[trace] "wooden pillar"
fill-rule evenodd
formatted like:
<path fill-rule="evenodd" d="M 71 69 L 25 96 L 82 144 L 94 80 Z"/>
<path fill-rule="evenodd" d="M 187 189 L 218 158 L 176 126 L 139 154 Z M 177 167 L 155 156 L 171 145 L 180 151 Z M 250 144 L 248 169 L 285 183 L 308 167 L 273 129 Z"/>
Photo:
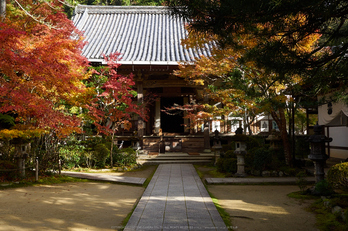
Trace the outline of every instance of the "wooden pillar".
<path fill-rule="evenodd" d="M 155 132 L 158 136 L 159 134 L 159 133 L 161 126 L 161 119 L 160 100 L 158 100 L 156 101 L 155 110 L 155 117 L 154 124 Z"/>
<path fill-rule="evenodd" d="M 184 130 L 185 132 L 189 132 L 190 131 L 190 127 L 189 120 L 186 118 L 184 118 L 184 126 L 185 124 Z M 189 103 L 189 99 L 188 97 L 184 97 L 184 105 L 188 104 Z M 185 110 L 184 115 L 185 116 L 187 116 L 187 112 Z"/>
<path fill-rule="evenodd" d="M 142 141 L 144 134 L 145 129 L 144 122 L 143 118 L 139 116 L 138 119 L 138 137 L 140 142 L 141 148 L 143 143 Z M 137 81 L 137 100 L 139 104 L 143 104 L 143 83 L 142 79 L 141 79 Z"/>

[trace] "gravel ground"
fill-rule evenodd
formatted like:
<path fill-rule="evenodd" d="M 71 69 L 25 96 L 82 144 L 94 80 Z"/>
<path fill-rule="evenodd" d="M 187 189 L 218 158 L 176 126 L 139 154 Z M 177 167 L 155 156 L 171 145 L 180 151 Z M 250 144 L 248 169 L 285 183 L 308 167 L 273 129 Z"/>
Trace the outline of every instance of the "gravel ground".
<path fill-rule="evenodd" d="M 219 203 L 230 216 L 235 231 L 271 231 L 315 231 L 319 230 L 315 226 L 316 219 L 314 214 L 305 211 L 305 207 L 307 207 L 309 202 L 304 202 L 300 200 L 290 198 L 286 195 L 292 192 L 299 191 L 298 186 L 250 185 L 209 185 L 208 188 L 211 193 L 217 198 Z"/>
<path fill-rule="evenodd" d="M 97 182 L 80 182 L 78 183 L 68 183 L 52 185 L 45 185 L 30 187 L 4 190 L 0 191 L 0 231 L 17 230 L 99 230 L 119 230 L 127 214 L 131 212 L 135 204 L 144 191 L 144 187 Z M 309 204 L 287 197 L 288 193 L 300 190 L 295 186 L 239 185 L 209 185 L 208 189 L 218 200 L 220 205 L 230 214 L 234 230 L 251 231 L 275 230 L 284 231 L 316 231 L 314 214 L 303 210 Z M 107 173 L 121 176 L 148 177 L 155 169 L 154 165 L 142 171 L 122 173 Z"/>
<path fill-rule="evenodd" d="M 145 187 L 124 185 L 101 182 L 79 182 L 77 183 L 69 183 L 50 185 L 41 185 L 30 187 L 2 190 L 0 190 L 0 231 L 19 230 L 29 231 L 44 230 L 96 230 L 100 231 L 107 230 L 119 230 L 123 221 L 132 210 L 137 201 L 142 195 L 145 189 Z M 140 177 L 149 177 L 155 169 L 155 166 L 151 166 L 140 171 L 109 173 L 105 173 L 119 176 Z"/>
<path fill-rule="evenodd" d="M 68 183 L 53 185 L 47 185 L 5 190 L 0 192 L 0 230 L 8 231 L 9 230 L 90 230 L 117 230 L 121 224 L 123 220 L 132 209 L 138 198 L 142 195 L 144 188 L 140 187 L 103 183 L 84 182 L 79 183 Z"/>

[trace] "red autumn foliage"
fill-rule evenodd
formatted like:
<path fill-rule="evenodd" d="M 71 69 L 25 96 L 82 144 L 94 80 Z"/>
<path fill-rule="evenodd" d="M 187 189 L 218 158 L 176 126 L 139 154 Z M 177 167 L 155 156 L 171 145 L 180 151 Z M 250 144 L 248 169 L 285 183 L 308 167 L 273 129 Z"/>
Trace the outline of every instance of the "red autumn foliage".
<path fill-rule="evenodd" d="M 117 73 L 117 67 L 121 66 L 116 62 L 120 60 L 119 53 L 114 53 L 104 57 L 107 63 L 108 67 L 104 69 L 102 73 L 94 72 L 94 74 L 102 76 L 103 75 L 107 77 L 108 79 L 102 86 L 103 91 L 97 94 L 89 108 L 90 115 L 94 121 L 94 123 L 100 133 L 103 133 L 107 135 L 115 133 L 122 125 L 126 130 L 130 129 L 132 125 L 131 122 L 132 118 L 140 116 L 142 119 L 147 120 L 147 114 L 148 110 L 146 106 L 149 102 L 139 103 L 136 100 L 137 93 L 133 89 L 135 83 L 133 80 L 133 73 L 126 77 Z"/>
<path fill-rule="evenodd" d="M 84 44 L 81 39 L 72 37 L 80 35 L 72 23 L 63 12 L 61 4 L 56 0 L 48 2 L 44 1 L 20 0 L 7 5 L 6 18 L 0 22 L 0 113 L 11 113 L 16 115 L 17 123 L 29 125 L 33 127 L 53 131 L 64 136 L 79 129 L 80 120 L 70 114 L 65 105 L 79 105 L 76 97 L 84 92 L 84 87 L 80 81 L 85 78 L 87 61 L 81 54 L 81 50 Z"/>

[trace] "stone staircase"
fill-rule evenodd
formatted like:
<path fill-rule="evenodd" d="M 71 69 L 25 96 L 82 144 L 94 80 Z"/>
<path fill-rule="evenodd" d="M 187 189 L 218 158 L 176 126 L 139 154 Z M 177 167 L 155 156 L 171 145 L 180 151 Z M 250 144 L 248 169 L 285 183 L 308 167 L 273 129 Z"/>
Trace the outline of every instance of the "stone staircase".
<path fill-rule="evenodd" d="M 187 163 L 194 164 L 206 164 L 213 163 L 214 158 L 214 154 L 212 153 L 194 153 L 172 152 L 167 152 L 163 154 L 154 153 L 144 154 L 139 154 L 137 159 L 137 163 L 140 164 L 146 165 L 167 164 L 183 164 Z"/>

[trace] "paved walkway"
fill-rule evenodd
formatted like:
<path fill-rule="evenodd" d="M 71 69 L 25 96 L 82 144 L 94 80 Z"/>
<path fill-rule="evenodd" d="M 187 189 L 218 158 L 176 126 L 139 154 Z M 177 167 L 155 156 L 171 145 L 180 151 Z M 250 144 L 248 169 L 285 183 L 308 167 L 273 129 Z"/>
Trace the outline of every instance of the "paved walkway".
<path fill-rule="evenodd" d="M 228 230 L 217 210 L 202 182 L 192 164 L 160 164 L 133 213 L 124 231 L 137 230 L 192 230 Z"/>
<path fill-rule="evenodd" d="M 207 178 L 205 179 L 207 184 L 267 184 L 271 183 L 280 184 L 295 184 L 298 179 L 297 177 L 257 177 L 253 178 Z M 306 179 L 308 183 L 315 183 L 315 177 L 307 177 L 304 179 Z"/>
<path fill-rule="evenodd" d="M 66 171 L 62 171 L 62 174 L 67 176 L 93 180 L 107 181 L 112 182 L 123 183 L 139 185 L 143 185 L 146 180 L 146 178 L 134 177 L 130 177 L 116 176 L 107 174 L 89 173 L 70 172 Z"/>

